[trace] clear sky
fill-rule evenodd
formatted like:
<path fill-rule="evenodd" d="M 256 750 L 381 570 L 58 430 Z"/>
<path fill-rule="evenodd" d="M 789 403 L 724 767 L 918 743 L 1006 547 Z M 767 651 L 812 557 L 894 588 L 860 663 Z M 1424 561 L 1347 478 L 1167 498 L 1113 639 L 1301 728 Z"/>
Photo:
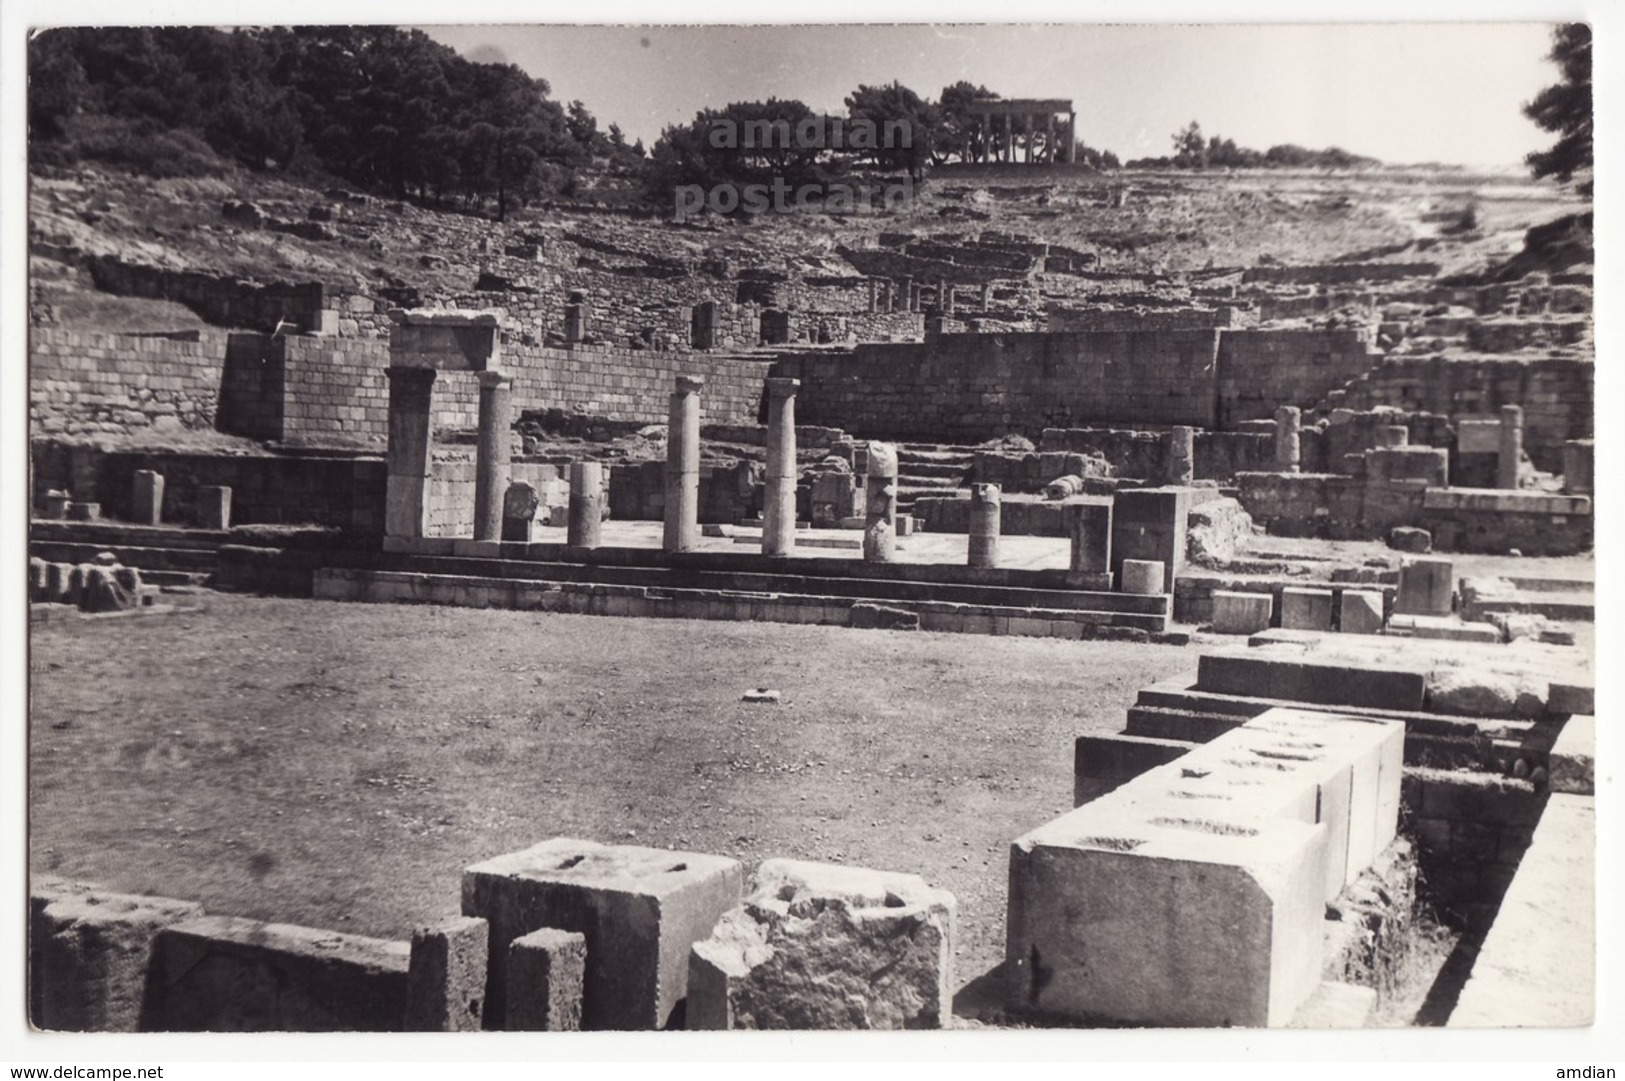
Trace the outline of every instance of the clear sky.
<path fill-rule="evenodd" d="M 1514 164 L 1553 139 L 1524 118 L 1519 107 L 1558 76 L 1549 60 L 1550 25 L 1527 23 L 1173 26 L 1050 25 L 712 26 L 692 27 L 424 26 L 433 37 L 475 60 L 506 60 L 549 82 L 560 101 L 581 99 L 600 120 L 650 144 L 666 124 L 686 122 L 701 108 L 770 97 L 798 98 L 819 111 L 843 111 L 842 98 L 858 85 L 898 81 L 933 99 L 943 87 L 963 78 L 1007 97 L 1071 97 L 1079 114 L 1079 133 L 1088 143 L 1127 158 L 1170 153 L 1170 134 L 1195 119 L 1205 131 L 1260 150 L 1284 141 L 1317 148 L 1333 145 L 1395 163 L 1437 161 L 1476 165 Z"/>

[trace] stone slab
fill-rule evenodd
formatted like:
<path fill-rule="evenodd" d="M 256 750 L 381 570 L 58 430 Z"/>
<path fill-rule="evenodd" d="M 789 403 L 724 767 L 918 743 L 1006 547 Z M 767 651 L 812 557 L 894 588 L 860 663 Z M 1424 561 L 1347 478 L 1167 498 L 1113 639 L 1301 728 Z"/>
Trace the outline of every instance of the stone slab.
<path fill-rule="evenodd" d="M 797 860 L 771 859 L 760 864 L 744 902 L 723 917 L 710 937 L 694 945 L 691 956 L 689 1027 L 701 1029 L 910 1029 L 950 1027 L 955 983 L 953 965 L 955 901 L 951 893 L 930 887 L 920 876 Z"/>
<path fill-rule="evenodd" d="M 1499 644 L 1501 640 L 1500 632 L 1491 624 L 1465 622 L 1454 616 L 1429 616 L 1394 614 L 1386 627 L 1387 634 L 1394 636 L 1453 641 Z"/>
<path fill-rule="evenodd" d="M 234 917 L 205 916 L 170 927 L 160 933 L 154 950 L 152 1015 L 143 1028 L 155 1031 L 399 1031 L 405 1016 L 410 953 L 410 944 Z"/>
<path fill-rule="evenodd" d="M 1563 1027 L 1591 1025 L 1595 1018 L 1596 921 L 1595 884 L 1596 842 L 1594 798 L 1569 794 L 1554 794 L 1550 798 L 1448 1020 L 1449 1027 Z"/>
<path fill-rule="evenodd" d="M 1162 562 L 1153 560 L 1124 559 L 1121 565 L 1121 580 L 1122 592 L 1139 595 L 1153 595 L 1165 592 L 1166 569 Z"/>
<path fill-rule="evenodd" d="M 1591 501 L 1588 496 L 1556 494 L 1532 491 L 1497 489 L 1429 488 L 1423 498 L 1423 509 L 1431 511 L 1453 511 L 1572 516 L 1591 514 Z"/>
<path fill-rule="evenodd" d="M 585 935 L 551 928 L 542 928 L 514 939 L 509 948 L 507 968 L 508 1031 L 576 1031 L 580 1030 L 587 955 Z"/>
<path fill-rule="evenodd" d="M 468 867 L 463 877 L 463 912 L 491 922 L 491 969 L 487 995 L 488 1025 L 500 1028 L 506 1019 L 506 957 L 511 941 L 545 926 L 584 934 L 587 952 L 582 1022 L 585 1029 L 662 1029 L 680 1023 L 687 990 L 688 952 L 694 942 L 709 935 L 717 919 L 739 901 L 744 872 L 738 861 L 706 854 L 631 846 L 616 846 L 569 838 L 557 838 Z"/>
<path fill-rule="evenodd" d="M 1272 652 L 1282 647 L 1266 646 L 1239 652 L 1210 652 L 1199 658 L 1197 689 L 1216 693 L 1314 704 L 1405 711 L 1421 711 L 1426 691 L 1426 672 L 1422 667 L 1314 660 L 1309 654 L 1293 658 Z"/>

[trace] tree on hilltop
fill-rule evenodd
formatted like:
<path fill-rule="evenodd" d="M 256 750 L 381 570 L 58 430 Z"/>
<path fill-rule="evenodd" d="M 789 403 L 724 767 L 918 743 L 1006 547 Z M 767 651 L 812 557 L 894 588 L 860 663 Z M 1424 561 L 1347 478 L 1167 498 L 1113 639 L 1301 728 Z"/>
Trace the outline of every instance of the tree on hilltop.
<path fill-rule="evenodd" d="M 1565 184 L 1578 172 L 1589 173 L 1593 166 L 1593 116 L 1591 74 L 1591 28 L 1583 22 L 1558 26 L 1553 35 L 1553 46 L 1548 58 L 1560 67 L 1562 82 L 1546 88 L 1523 108 L 1524 113 L 1544 130 L 1559 133 L 1559 140 L 1547 150 L 1532 152 L 1525 159 L 1535 178 L 1554 177 Z M 1594 182 L 1587 178 L 1576 188 L 1582 195 L 1591 196 Z"/>

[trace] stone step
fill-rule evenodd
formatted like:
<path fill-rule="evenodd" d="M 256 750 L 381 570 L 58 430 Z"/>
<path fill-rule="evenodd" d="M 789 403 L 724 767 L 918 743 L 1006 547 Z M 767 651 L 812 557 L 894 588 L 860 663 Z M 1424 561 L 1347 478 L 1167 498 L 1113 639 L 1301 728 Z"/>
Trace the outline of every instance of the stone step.
<path fill-rule="evenodd" d="M 970 464 L 962 465 L 956 462 L 904 462 L 899 465 L 900 483 L 906 483 L 918 478 L 946 478 L 959 482 L 973 468 Z"/>
<path fill-rule="evenodd" d="M 858 618 L 854 609 L 873 608 L 873 603 L 847 596 L 574 582 L 359 568 L 325 567 L 315 572 L 313 594 L 320 599 L 428 603 L 655 618 L 662 617 L 850 625 Z M 1159 635 L 1166 630 L 1166 618 L 1138 614 L 942 602 L 892 601 L 887 604 L 917 618 L 919 630 L 1080 639 L 1134 632 Z"/>
<path fill-rule="evenodd" d="M 149 526 L 103 520 L 84 522 L 42 519 L 35 519 L 30 522 L 30 543 L 49 541 L 97 545 L 103 549 L 119 545 L 172 549 L 187 548 L 212 550 L 231 540 L 230 532 L 194 529 L 175 526 Z"/>
<path fill-rule="evenodd" d="M 1130 624 L 1165 630 L 1170 606 L 1168 595 L 1139 595 L 1110 592 L 970 583 L 923 582 L 850 577 L 842 574 L 805 574 L 683 567 L 647 567 L 428 556 L 394 556 L 375 564 L 383 569 L 506 579 L 626 586 L 755 592 L 782 595 L 813 595 L 896 603 L 944 602 L 1016 609 L 1038 608 L 1063 611 L 1088 611 L 1136 617 Z"/>
<path fill-rule="evenodd" d="M 80 563 L 93 562 L 99 553 L 111 551 L 122 564 L 140 569 L 144 572 L 164 570 L 210 572 L 216 564 L 215 549 L 156 547 L 143 547 L 121 544 L 96 544 L 61 541 L 37 540 L 30 545 L 30 554 L 50 562 Z"/>

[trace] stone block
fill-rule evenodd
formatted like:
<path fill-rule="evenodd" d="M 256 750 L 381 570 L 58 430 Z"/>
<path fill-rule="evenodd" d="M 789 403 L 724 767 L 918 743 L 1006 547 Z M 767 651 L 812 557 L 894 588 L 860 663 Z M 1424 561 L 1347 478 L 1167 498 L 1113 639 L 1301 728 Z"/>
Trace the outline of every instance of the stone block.
<path fill-rule="evenodd" d="M 1283 588 L 1281 596 L 1281 628 L 1286 630 L 1331 631 L 1333 619 L 1333 592 L 1329 589 L 1290 586 Z"/>
<path fill-rule="evenodd" d="M 1315 704 L 1404 711 L 1421 711 L 1427 687 L 1427 672 L 1421 667 L 1393 663 L 1378 665 L 1365 661 L 1317 661 L 1272 653 L 1264 648 L 1243 651 L 1206 653 L 1199 658 L 1197 689 L 1216 693 Z"/>
<path fill-rule="evenodd" d="M 404 1030 L 439 1032 L 472 1031 L 481 1030 L 488 964 L 489 924 L 481 918 L 462 917 L 437 926 L 417 928 L 413 933 L 410 950 Z"/>
<path fill-rule="evenodd" d="M 229 529 L 231 524 L 232 488 L 228 486 L 199 486 L 196 491 L 194 507 L 195 521 L 198 528 L 208 530 L 224 531 Z"/>
<path fill-rule="evenodd" d="M 1355 634 L 1379 634 L 1383 627 L 1383 593 L 1374 591 L 1345 589 L 1341 594 L 1339 606 L 1339 628 L 1342 633 Z"/>
<path fill-rule="evenodd" d="M 508 953 L 506 994 L 508 1006 L 507 1028 L 511 1031 L 578 1031 L 581 1027 L 582 1005 L 587 956 L 585 935 L 551 928 L 542 928 L 514 939 Z"/>
<path fill-rule="evenodd" d="M 1119 575 L 1124 559 L 1154 560 L 1164 562 L 1165 576 L 1163 592 L 1172 594 L 1174 581 L 1183 565 L 1187 543 L 1187 522 L 1193 491 L 1185 486 L 1124 490 L 1117 491 L 1112 502 L 1110 569 Z"/>
<path fill-rule="evenodd" d="M 1216 633 L 1231 634 L 1251 634 L 1269 628 L 1272 616 L 1273 596 L 1269 593 L 1261 593 L 1230 591 L 1214 591 L 1213 596 L 1213 612 L 1211 629 Z"/>
<path fill-rule="evenodd" d="M 1591 715 L 1574 715 L 1567 720 L 1551 749 L 1549 757 L 1549 785 L 1552 792 L 1590 796 L 1594 794 L 1595 718 Z"/>
<path fill-rule="evenodd" d="M 1113 506 L 1108 500 L 1086 497 L 1071 497 L 1063 502 L 1062 511 L 1065 533 L 1070 542 L 1070 570 L 1081 573 L 1102 573 L 1111 571 L 1113 529 L 1112 522 Z"/>
<path fill-rule="evenodd" d="M 710 937 L 695 944 L 690 957 L 690 1029 L 912 1029 L 949 1027 L 952 1015 L 955 900 L 951 893 L 930 887 L 919 876 L 795 860 L 764 860 L 754 876 L 750 896 L 721 919 Z"/>
<path fill-rule="evenodd" d="M 1491 718 L 1539 718 L 1545 714 L 1550 694 L 1550 683 L 1529 673 L 1513 673 L 1465 665 L 1440 665 L 1429 674 L 1426 707 L 1431 712 L 1455 715 Z"/>
<path fill-rule="evenodd" d="M 134 1032 L 140 1030 L 154 941 L 163 929 L 198 916 L 202 910 L 197 903 L 158 897 L 113 894 L 82 884 L 70 887 L 35 886 L 30 923 L 31 1000 L 34 1023 L 47 1030 L 86 1032 Z"/>
<path fill-rule="evenodd" d="M 546 926 L 585 935 L 587 954 L 582 1021 L 585 1029 L 656 1029 L 680 1025 L 687 988 L 688 952 L 693 942 L 708 936 L 720 915 L 738 903 L 744 874 L 738 861 L 704 854 L 556 838 L 467 868 L 463 881 L 463 912 L 491 922 L 491 969 L 487 993 L 487 1025 L 501 1028 L 506 1022 L 506 962 L 512 940 Z"/>
<path fill-rule="evenodd" d="M 1165 594 L 1166 571 L 1163 562 L 1152 560 L 1141 560 L 1125 559 L 1121 565 L 1121 591 L 1128 594 L 1145 595 Z"/>
<path fill-rule="evenodd" d="M 155 526 L 161 524 L 165 479 L 163 475 L 151 470 L 138 470 L 134 472 L 132 488 L 132 521 L 139 524 Z"/>
<path fill-rule="evenodd" d="M 1074 806 L 1078 806 L 1108 793 L 1155 767 L 1163 765 L 1183 755 L 1198 744 L 1191 741 L 1141 736 L 1123 733 L 1112 735 L 1082 735 L 1074 740 Z"/>
<path fill-rule="evenodd" d="M 142 1027 L 154 1031 L 399 1031 L 405 1016 L 410 950 L 408 943 L 231 917 L 201 917 L 162 930 L 154 950 L 150 1019 Z"/>
<path fill-rule="evenodd" d="M 101 518 L 100 504 L 95 502 L 87 502 L 75 501 L 68 504 L 66 510 L 67 519 L 77 521 L 92 521 Z"/>
<path fill-rule="evenodd" d="M 1395 614 L 1411 615 L 1444 616 L 1452 613 L 1455 589 L 1454 566 L 1452 560 L 1441 558 L 1415 558 L 1403 560 L 1400 570 L 1399 589 L 1395 604 Z"/>
<path fill-rule="evenodd" d="M 1478 642 L 1488 644 L 1500 644 L 1501 632 L 1489 623 L 1465 623 L 1454 616 L 1401 615 L 1397 613 L 1390 618 L 1386 632 L 1393 636 L 1455 641 Z"/>
<path fill-rule="evenodd" d="M 1387 537 L 1387 546 L 1392 549 L 1408 553 L 1427 554 L 1432 550 L 1432 536 L 1428 530 L 1416 527 L 1398 526 L 1389 530 Z"/>
<path fill-rule="evenodd" d="M 847 625 L 854 628 L 912 630 L 920 628 L 919 614 L 911 610 L 890 606 L 864 602 L 852 604 L 848 612 Z"/>

